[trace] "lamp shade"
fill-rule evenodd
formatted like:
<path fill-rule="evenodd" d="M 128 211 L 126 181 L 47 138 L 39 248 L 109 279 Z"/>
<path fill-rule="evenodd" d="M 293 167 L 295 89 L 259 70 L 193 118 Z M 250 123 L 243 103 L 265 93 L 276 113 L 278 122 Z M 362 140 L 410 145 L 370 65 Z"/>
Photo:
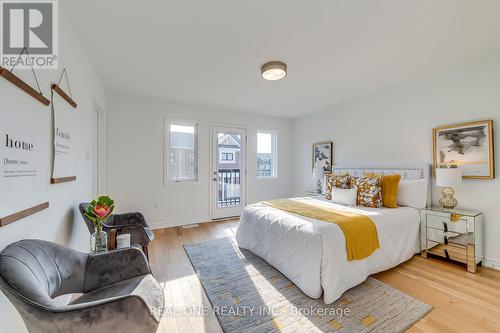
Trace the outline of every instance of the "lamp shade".
<path fill-rule="evenodd" d="M 322 166 L 316 165 L 315 166 L 313 169 L 313 177 L 314 181 L 318 180 L 321 181 L 323 180 L 324 174 L 324 170 Z"/>
<path fill-rule="evenodd" d="M 439 168 L 441 169 L 436 169 L 436 186 L 441 187 L 456 187 L 460 185 L 462 181 L 462 174 L 461 169 L 457 168 Z"/>

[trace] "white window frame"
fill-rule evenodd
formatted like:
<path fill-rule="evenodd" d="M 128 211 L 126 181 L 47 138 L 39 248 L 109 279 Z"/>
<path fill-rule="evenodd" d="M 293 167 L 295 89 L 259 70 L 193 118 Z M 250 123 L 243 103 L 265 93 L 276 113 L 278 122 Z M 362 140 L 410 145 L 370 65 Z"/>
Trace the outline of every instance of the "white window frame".
<path fill-rule="evenodd" d="M 199 131 L 199 124 L 197 121 L 182 119 L 169 118 L 165 118 L 164 139 L 164 181 L 164 185 L 172 184 L 187 183 L 195 183 L 199 181 L 199 177 L 198 173 L 199 169 L 199 141 L 198 143 L 199 137 L 198 133 Z M 173 125 L 188 126 L 192 126 L 195 128 L 194 135 L 194 160 L 195 158 L 194 172 L 195 174 L 193 178 L 182 178 L 173 180 L 169 178 L 170 156 L 170 126 Z"/>
<path fill-rule="evenodd" d="M 278 131 L 274 129 L 258 129 L 256 136 L 256 153 L 255 157 L 256 157 L 255 163 L 256 171 L 256 175 L 257 179 L 277 179 L 278 177 L 278 147 Z M 271 172 L 271 176 L 258 176 L 258 171 L 259 173 L 257 161 L 258 153 L 258 133 L 267 134 L 271 134 L 271 161 L 272 165 Z"/>

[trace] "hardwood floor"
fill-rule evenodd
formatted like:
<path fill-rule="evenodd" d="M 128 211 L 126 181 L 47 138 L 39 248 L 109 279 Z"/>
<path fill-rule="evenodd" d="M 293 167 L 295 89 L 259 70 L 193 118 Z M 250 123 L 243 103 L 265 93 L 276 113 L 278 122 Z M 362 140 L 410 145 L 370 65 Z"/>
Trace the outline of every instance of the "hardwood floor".
<path fill-rule="evenodd" d="M 412 259 L 388 271 L 374 275 L 374 277 L 422 301 L 434 306 L 434 310 L 412 327 L 408 332 L 500 332 L 500 271 L 480 267 L 477 274 L 467 273 L 464 267 L 435 259 L 424 259 L 416 255 Z M 199 307 L 210 309 L 210 304 L 182 246 L 187 243 L 200 242 L 206 240 L 234 235 L 238 222 L 236 220 L 201 224 L 198 228 L 184 229 L 179 227 L 157 230 L 155 232 L 156 239 L 150 248 L 150 258 L 152 269 L 165 290 L 167 306 L 170 312 L 163 318 L 158 333 L 223 332 L 216 318 L 210 311 L 204 316 Z"/>

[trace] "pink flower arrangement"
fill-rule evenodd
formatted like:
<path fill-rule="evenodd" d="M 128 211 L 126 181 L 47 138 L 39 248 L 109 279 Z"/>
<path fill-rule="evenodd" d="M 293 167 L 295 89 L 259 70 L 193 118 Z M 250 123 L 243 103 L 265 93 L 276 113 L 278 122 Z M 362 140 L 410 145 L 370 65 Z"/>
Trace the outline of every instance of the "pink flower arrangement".
<path fill-rule="evenodd" d="M 93 212 L 98 218 L 102 220 L 107 217 L 110 213 L 111 209 L 109 206 L 105 205 L 96 205 L 93 210 Z"/>
<path fill-rule="evenodd" d="M 90 204 L 85 213 L 85 216 L 91 220 L 99 232 L 102 228 L 102 225 L 113 211 L 115 206 L 114 204 L 114 200 L 107 196 L 102 196 L 93 200 Z"/>

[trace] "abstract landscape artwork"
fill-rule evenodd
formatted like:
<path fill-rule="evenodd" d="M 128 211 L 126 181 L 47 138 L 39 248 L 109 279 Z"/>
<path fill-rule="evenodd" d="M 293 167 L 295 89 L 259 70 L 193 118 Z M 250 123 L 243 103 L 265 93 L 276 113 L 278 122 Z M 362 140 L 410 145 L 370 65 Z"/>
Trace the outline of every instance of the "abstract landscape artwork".
<path fill-rule="evenodd" d="M 333 150 L 332 152 L 333 144 L 331 141 L 326 142 L 315 143 L 313 146 L 313 155 L 312 162 L 313 169 L 317 168 L 321 168 L 323 172 L 327 172 L 331 171 L 331 168 L 333 164 Z"/>
<path fill-rule="evenodd" d="M 463 178 L 480 178 L 487 179 L 494 178 L 493 120 L 486 120 L 455 125 L 438 127 L 433 130 L 434 152 L 434 169 L 439 168 L 444 168 L 456 165 L 462 170 Z"/>

